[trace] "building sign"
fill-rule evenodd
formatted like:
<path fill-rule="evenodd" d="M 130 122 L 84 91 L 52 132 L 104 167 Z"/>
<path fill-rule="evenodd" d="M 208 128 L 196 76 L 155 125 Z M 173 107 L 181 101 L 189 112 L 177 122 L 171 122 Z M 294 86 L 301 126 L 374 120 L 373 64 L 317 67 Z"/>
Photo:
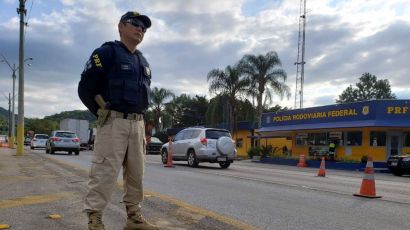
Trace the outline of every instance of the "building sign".
<path fill-rule="evenodd" d="M 369 101 L 345 104 L 339 104 L 333 105 L 292 110 L 275 113 L 264 113 L 262 119 L 262 127 L 279 126 L 287 125 L 306 124 L 333 122 L 355 121 L 364 120 L 375 120 L 376 118 L 385 119 L 410 119 L 410 114 L 408 106 L 410 102 L 409 100 L 376 100 L 372 101 Z"/>

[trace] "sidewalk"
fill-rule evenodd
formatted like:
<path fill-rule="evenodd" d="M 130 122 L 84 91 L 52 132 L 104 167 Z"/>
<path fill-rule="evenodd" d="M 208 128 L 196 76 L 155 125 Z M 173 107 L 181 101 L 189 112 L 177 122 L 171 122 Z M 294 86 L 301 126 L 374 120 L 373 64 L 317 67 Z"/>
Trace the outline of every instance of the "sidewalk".
<path fill-rule="evenodd" d="M 9 229 L 24 230 L 35 230 L 39 229 L 56 230 L 74 230 L 87 229 L 87 216 L 82 212 L 83 204 L 83 198 L 87 190 L 87 171 L 53 160 L 42 155 L 26 150 L 25 156 L 15 156 L 15 150 L 0 147 L 0 229 L 4 229 L 8 225 Z M 225 222 L 203 212 L 197 212 L 188 205 L 184 206 L 178 205 L 170 198 L 166 200 L 152 193 L 146 193 L 142 211 L 148 220 L 163 229 L 247 229 L 248 226 L 238 227 Z M 121 203 L 122 189 L 118 185 L 114 190 L 111 202 L 104 211 L 103 219 L 107 230 L 122 229 L 126 219 L 125 208 Z M 54 214 L 55 219 L 49 217 Z"/>

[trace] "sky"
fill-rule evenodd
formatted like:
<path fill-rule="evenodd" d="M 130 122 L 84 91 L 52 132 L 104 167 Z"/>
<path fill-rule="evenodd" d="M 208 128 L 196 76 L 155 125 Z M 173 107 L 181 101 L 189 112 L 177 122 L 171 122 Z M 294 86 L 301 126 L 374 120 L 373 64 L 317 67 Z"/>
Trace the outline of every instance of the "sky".
<path fill-rule="evenodd" d="M 300 7 L 300 0 L 221 0 L 217 1 L 199 0 L 57 0 L 26 0 L 27 10 L 25 36 L 25 58 L 34 58 L 26 63 L 24 79 L 24 113 L 26 117 L 39 118 L 70 110 L 86 109 L 77 96 L 77 88 L 82 70 L 92 51 L 106 41 L 119 40 L 117 25 L 120 17 L 127 11 L 137 11 L 150 17 L 153 25 L 146 33 L 144 40 L 137 48 L 144 53 L 151 66 L 153 76 L 152 87 L 166 88 L 178 95 L 182 93 L 212 97 L 208 91 L 207 73 L 213 69 L 224 69 L 229 65 L 234 65 L 246 54 L 263 55 L 270 51 L 276 51 L 287 74 L 286 84 L 291 88 L 291 98 L 273 97 L 272 107 L 277 104 L 291 108 L 295 107 L 296 60 L 297 56 Z M 410 1 L 404 0 L 307 0 L 304 90 L 304 107 L 310 107 L 334 104 L 339 95 L 350 85 L 355 85 L 362 74 L 368 72 L 380 79 L 388 79 L 395 95 L 400 99 L 410 99 Z M 15 11 L 19 4 L 18 0 L 0 0 L 0 53 L 4 55 L 10 64 L 18 66 L 19 38 L 19 17 Z M 3 62 L 0 67 L 0 107 L 8 108 L 8 94 L 12 92 L 12 70 Z M 15 89 L 17 94 L 18 78 Z M 17 114 L 17 97 L 15 110 Z"/>

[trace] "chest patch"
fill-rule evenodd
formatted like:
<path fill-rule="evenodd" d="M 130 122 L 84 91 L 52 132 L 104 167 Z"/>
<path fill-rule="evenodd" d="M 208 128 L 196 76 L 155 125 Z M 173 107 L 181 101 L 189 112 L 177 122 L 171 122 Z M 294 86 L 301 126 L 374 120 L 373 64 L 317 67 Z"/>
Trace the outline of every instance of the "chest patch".
<path fill-rule="evenodd" d="M 132 68 L 131 64 L 123 63 L 121 63 L 121 68 L 120 66 L 121 70 L 123 70 L 128 71 L 132 69 Z"/>

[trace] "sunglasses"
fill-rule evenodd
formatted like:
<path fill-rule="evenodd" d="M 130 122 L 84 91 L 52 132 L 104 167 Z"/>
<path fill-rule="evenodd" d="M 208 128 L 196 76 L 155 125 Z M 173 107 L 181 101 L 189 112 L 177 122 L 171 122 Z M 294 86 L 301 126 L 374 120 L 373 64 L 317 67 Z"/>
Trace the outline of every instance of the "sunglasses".
<path fill-rule="evenodd" d="M 141 28 L 141 29 L 144 34 L 147 30 L 147 29 L 143 23 L 139 20 L 135 19 L 129 19 L 124 22 L 126 22 L 134 26 L 134 27 Z"/>

